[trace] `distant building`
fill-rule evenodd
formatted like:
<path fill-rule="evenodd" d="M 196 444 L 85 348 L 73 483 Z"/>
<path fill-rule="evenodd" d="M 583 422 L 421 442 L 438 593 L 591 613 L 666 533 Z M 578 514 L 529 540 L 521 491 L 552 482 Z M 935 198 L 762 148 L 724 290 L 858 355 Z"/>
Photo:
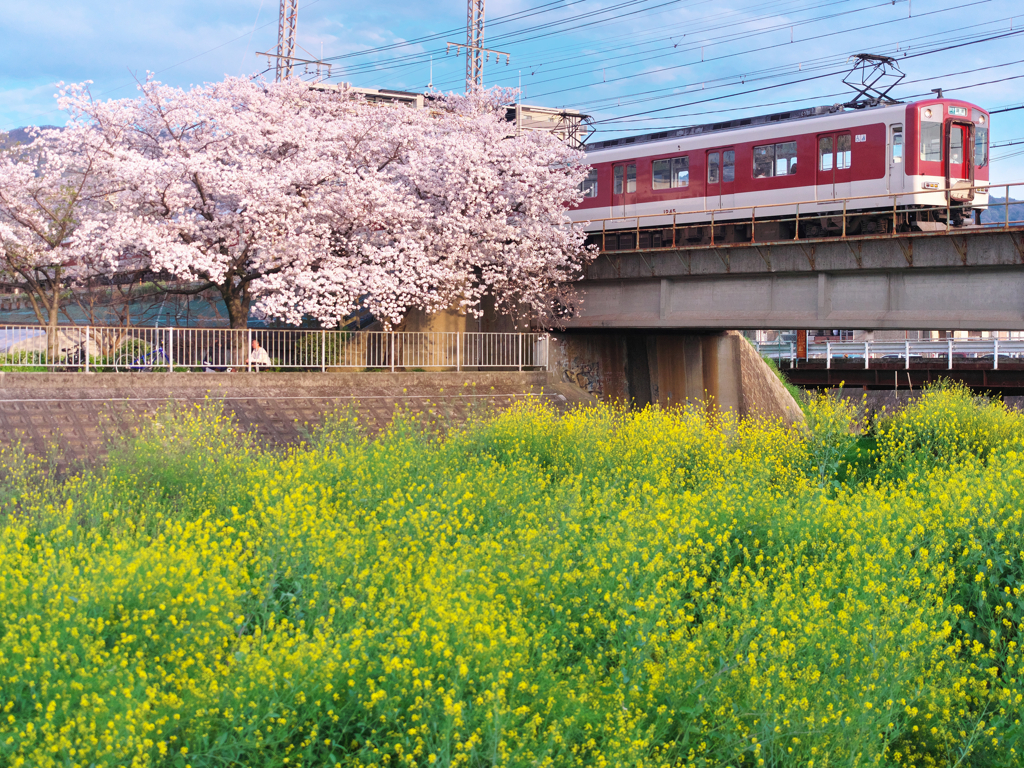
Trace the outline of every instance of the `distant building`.
<path fill-rule="evenodd" d="M 576 148 L 581 148 L 593 130 L 590 123 L 590 116 L 582 114 L 577 110 L 544 107 L 521 104 L 507 106 L 506 118 L 510 122 L 514 122 L 522 132 L 543 131 L 551 133 Z M 413 108 L 422 109 L 427 107 L 431 99 L 429 94 L 383 89 L 362 88 L 353 86 L 348 83 L 330 84 L 326 83 L 313 83 L 310 87 L 321 90 L 338 90 L 346 88 L 361 95 L 370 103 L 404 104 Z"/>

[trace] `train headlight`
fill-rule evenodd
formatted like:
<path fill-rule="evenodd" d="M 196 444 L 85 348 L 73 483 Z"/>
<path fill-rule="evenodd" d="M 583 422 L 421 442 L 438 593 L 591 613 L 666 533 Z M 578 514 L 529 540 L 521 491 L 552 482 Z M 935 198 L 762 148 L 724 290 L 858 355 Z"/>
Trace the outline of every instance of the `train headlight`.
<path fill-rule="evenodd" d="M 926 118 L 931 118 L 933 114 L 931 108 L 927 108 L 923 110 L 923 116 Z"/>
<path fill-rule="evenodd" d="M 980 115 L 979 118 L 979 123 L 981 124 L 985 124 L 986 120 L 986 119 L 985 115 Z"/>

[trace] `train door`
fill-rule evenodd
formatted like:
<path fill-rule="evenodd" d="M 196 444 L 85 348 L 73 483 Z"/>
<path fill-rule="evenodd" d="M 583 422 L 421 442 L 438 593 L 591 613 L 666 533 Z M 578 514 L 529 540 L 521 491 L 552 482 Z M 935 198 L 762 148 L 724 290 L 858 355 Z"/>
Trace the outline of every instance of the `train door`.
<path fill-rule="evenodd" d="M 905 172 L 904 165 L 904 138 L 902 125 L 891 125 L 890 130 L 889 155 L 889 169 L 888 190 L 892 193 L 902 193 L 904 189 Z"/>
<path fill-rule="evenodd" d="M 947 146 L 945 175 L 946 187 L 951 190 L 949 194 L 951 200 L 969 200 L 974 198 L 970 188 L 973 184 L 974 174 L 974 165 L 972 155 L 974 143 L 974 123 L 955 121 L 948 121 L 947 126 Z M 963 191 L 957 189 L 962 187 Z"/>
<path fill-rule="evenodd" d="M 851 196 L 852 178 L 852 135 L 848 133 L 832 133 L 818 135 L 818 154 L 816 174 L 816 200 L 826 200 Z"/>
<path fill-rule="evenodd" d="M 636 163 L 623 163 L 613 165 L 613 174 L 612 217 L 626 216 L 632 213 L 636 203 Z"/>
<path fill-rule="evenodd" d="M 852 133 L 836 133 L 835 138 L 836 151 L 834 185 L 834 193 L 836 198 L 849 198 L 852 194 Z"/>
<path fill-rule="evenodd" d="M 707 152 L 706 156 L 707 178 L 705 194 L 706 198 L 706 209 L 730 209 L 734 203 L 735 185 L 735 148 L 718 148 Z"/>

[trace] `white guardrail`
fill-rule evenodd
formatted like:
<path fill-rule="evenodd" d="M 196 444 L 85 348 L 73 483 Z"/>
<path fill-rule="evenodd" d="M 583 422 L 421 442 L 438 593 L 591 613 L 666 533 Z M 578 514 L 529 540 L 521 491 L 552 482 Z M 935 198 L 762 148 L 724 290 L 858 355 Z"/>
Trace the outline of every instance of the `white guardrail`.
<path fill-rule="evenodd" d="M 53 370 L 83 372 L 179 372 L 192 371 L 327 370 L 470 369 L 546 369 L 548 364 L 548 335 L 533 333 L 421 332 L 359 332 L 308 330 L 225 329 L 132 327 L 63 326 L 52 330 L 40 325 L 0 325 L 0 371 Z"/>
<path fill-rule="evenodd" d="M 949 339 L 931 340 L 879 341 L 847 341 L 807 343 L 807 360 L 824 360 L 827 368 L 831 368 L 833 361 L 863 360 L 864 368 L 869 368 L 872 360 L 894 362 L 898 361 L 909 369 L 912 362 L 922 362 L 926 360 L 944 360 L 950 370 L 958 362 L 972 365 L 989 363 L 992 370 L 998 370 L 1000 361 L 1024 362 L 1024 340 L 974 339 Z M 797 364 L 796 342 L 753 342 L 761 355 L 779 361 L 788 360 L 792 366 Z"/>

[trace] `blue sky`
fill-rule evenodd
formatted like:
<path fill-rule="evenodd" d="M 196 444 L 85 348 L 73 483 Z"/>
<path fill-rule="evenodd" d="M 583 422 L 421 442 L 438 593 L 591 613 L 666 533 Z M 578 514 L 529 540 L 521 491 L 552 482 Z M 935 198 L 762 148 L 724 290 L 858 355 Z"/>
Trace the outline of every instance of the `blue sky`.
<path fill-rule="evenodd" d="M 841 72 L 852 52 L 875 52 L 898 56 L 907 78 L 893 93 L 906 99 L 942 86 L 948 94 L 994 109 L 1024 104 L 1024 7 L 1014 0 L 568 0 L 488 0 L 486 45 L 511 54 L 511 64 L 485 63 L 485 85 L 523 86 L 525 102 L 577 108 L 594 116 L 604 138 L 845 100 Z M 28 124 L 61 124 L 65 118 L 54 108 L 54 82 L 93 80 L 93 93 L 103 98 L 132 97 L 135 78 L 153 70 L 162 81 L 181 86 L 266 70 L 267 62 L 253 54 L 275 48 L 278 0 L 241 0 L 153 2 L 37 0 L 7 6 L 0 20 L 0 130 Z M 392 1 L 300 0 L 298 35 L 301 55 L 335 57 L 334 78 L 363 86 L 423 91 L 431 80 L 441 90 L 462 90 L 465 60 L 445 53 L 445 41 L 464 41 L 466 10 L 463 2 L 401 3 Z M 1024 181 L 1024 113 L 1023 109 L 993 116 L 993 144 L 1021 140 L 1022 144 L 992 149 L 994 181 Z"/>

